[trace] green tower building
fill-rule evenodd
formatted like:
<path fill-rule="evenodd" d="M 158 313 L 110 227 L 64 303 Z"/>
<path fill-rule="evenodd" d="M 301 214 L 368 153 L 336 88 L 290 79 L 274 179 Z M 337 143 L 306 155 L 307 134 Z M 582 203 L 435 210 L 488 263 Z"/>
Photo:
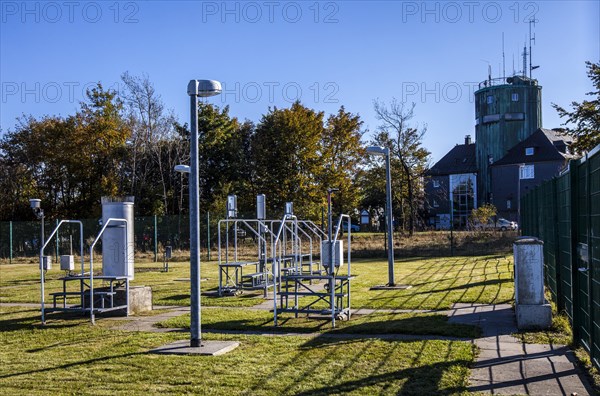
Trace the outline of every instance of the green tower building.
<path fill-rule="evenodd" d="M 488 166 L 504 157 L 512 147 L 524 140 L 542 126 L 541 95 L 542 87 L 538 85 L 537 80 L 515 75 L 516 76 L 505 78 L 489 79 L 479 84 L 479 88 L 475 93 L 476 125 L 476 157 L 478 173 L 478 194 L 480 203 L 491 202 L 491 174 Z"/>

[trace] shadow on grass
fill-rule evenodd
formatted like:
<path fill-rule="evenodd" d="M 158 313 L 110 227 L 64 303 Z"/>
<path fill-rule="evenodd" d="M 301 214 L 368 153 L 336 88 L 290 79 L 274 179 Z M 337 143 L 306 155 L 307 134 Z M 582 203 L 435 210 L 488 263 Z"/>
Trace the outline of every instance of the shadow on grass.
<path fill-rule="evenodd" d="M 32 374 L 41 373 L 49 373 L 53 371 L 58 370 L 73 368 L 78 366 L 87 365 L 91 365 L 119 358 L 126 358 L 138 355 L 144 355 L 146 352 L 136 352 L 134 353 L 129 353 L 117 355 L 113 355 L 97 358 L 69 363 L 57 366 L 38 369 L 3 375 L 0 375 L 0 379 L 7 378 L 15 377 Z"/>
<path fill-rule="evenodd" d="M 447 394 L 452 394 L 466 391 L 466 382 L 456 385 L 443 388 L 442 379 L 445 373 L 452 372 L 459 368 L 466 368 L 473 362 L 469 360 L 461 359 L 452 360 L 451 353 L 454 343 L 448 343 L 446 354 L 439 362 L 421 365 L 420 363 L 429 359 L 430 340 L 422 340 L 420 347 L 410 361 L 410 367 L 383 373 L 366 373 L 362 378 L 344 381 L 297 393 L 297 395 L 317 395 L 346 394 L 352 392 L 367 394 L 373 392 L 389 393 L 389 386 L 394 383 L 403 382 L 397 394 L 401 395 L 408 394 L 438 395 Z M 324 335 L 313 338 L 302 345 L 301 349 L 307 352 L 316 348 L 334 347 L 339 348 L 356 348 L 355 343 L 359 340 L 338 340 Z M 388 341 L 392 347 L 386 356 L 382 356 L 374 371 L 385 371 L 385 366 L 395 350 L 401 350 L 403 341 Z M 340 369 L 336 377 L 344 377 L 344 371 L 352 367 L 352 361 Z M 361 351 L 356 351 L 358 357 Z"/>
<path fill-rule="evenodd" d="M 419 316 L 397 319 L 391 315 L 385 315 L 379 320 L 367 321 L 368 317 L 357 318 L 355 323 L 351 321 L 336 321 L 338 328 L 332 329 L 330 319 L 317 318 L 279 318 L 277 326 L 273 326 L 273 319 L 241 319 L 229 321 L 223 321 L 202 324 L 205 329 L 218 330 L 263 332 L 282 333 L 321 333 L 325 336 L 345 334 L 374 336 L 381 335 L 420 335 L 465 338 L 474 338 L 480 335 L 479 329 L 475 326 L 450 323 L 445 315 Z"/>
<path fill-rule="evenodd" d="M 27 312 L 31 312 L 32 316 L 20 318 L 0 320 L 0 332 L 18 331 L 22 330 L 41 329 L 53 329 L 70 328 L 78 326 L 80 322 L 63 323 L 62 319 L 81 319 L 83 318 L 81 314 L 53 313 L 51 318 L 46 316 L 46 325 L 41 325 L 41 318 L 38 316 L 33 316 L 34 312 L 39 312 L 39 310 L 34 311 L 20 311 L 12 312 L 10 313 Z M 54 319 L 61 319 L 60 323 L 53 322 Z"/>
<path fill-rule="evenodd" d="M 423 291 L 410 293 L 410 289 L 408 293 L 412 295 L 429 294 L 439 292 L 468 289 L 480 286 L 490 286 L 505 283 L 510 283 L 514 282 L 510 279 L 495 279 L 497 280 L 492 280 L 470 283 L 462 285 L 437 289 L 436 288 L 430 289 Z"/>
<path fill-rule="evenodd" d="M 359 379 L 348 381 L 301 392 L 296 394 L 300 396 L 312 396 L 338 394 L 345 394 L 359 391 L 365 388 L 376 386 L 387 388 L 388 384 L 402 380 L 406 380 L 398 394 L 401 395 L 415 395 L 419 394 L 428 395 L 443 395 L 466 391 L 466 386 L 456 386 L 444 389 L 440 389 L 440 384 L 443 374 L 447 371 L 458 366 L 466 366 L 471 362 L 464 360 L 457 360 L 459 361 L 444 362 L 393 371 L 388 373 L 367 376 Z"/>

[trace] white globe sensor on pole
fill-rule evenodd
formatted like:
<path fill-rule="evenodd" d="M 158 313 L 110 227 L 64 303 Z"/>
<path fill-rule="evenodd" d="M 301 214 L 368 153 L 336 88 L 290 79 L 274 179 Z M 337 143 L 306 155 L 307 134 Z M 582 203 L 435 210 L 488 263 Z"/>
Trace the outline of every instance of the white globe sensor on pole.
<path fill-rule="evenodd" d="M 368 146 L 366 150 L 368 154 L 374 155 L 377 156 L 386 156 L 389 150 L 387 148 L 376 146 Z"/>
<path fill-rule="evenodd" d="M 187 91 L 190 96 L 194 95 L 198 97 L 209 97 L 218 95 L 222 92 L 221 83 L 215 80 L 191 80 L 188 85 Z"/>
<path fill-rule="evenodd" d="M 174 168 L 175 171 L 181 173 L 190 173 L 190 167 L 187 165 L 183 165 L 179 164 L 181 165 L 176 165 Z"/>

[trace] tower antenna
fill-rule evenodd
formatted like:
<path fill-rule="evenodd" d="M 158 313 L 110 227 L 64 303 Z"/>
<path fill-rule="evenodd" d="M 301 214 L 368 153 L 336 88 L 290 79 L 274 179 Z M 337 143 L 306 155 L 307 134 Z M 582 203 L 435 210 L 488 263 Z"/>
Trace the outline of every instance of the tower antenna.
<path fill-rule="evenodd" d="M 503 76 L 504 80 L 506 78 L 505 69 L 505 51 L 504 42 L 505 44 L 504 37 L 504 31 L 502 34 L 502 53 L 503 71 Z"/>
<path fill-rule="evenodd" d="M 523 77 L 526 77 L 527 75 L 527 57 L 528 53 L 527 52 L 527 48 L 526 43 L 524 46 L 522 55 L 523 59 L 523 66 L 522 73 Z"/>
<path fill-rule="evenodd" d="M 532 42 L 535 42 L 535 35 L 532 36 L 532 25 L 535 26 L 535 24 L 538 20 L 534 18 L 530 18 L 528 24 L 529 22 L 529 77 L 531 80 L 532 76 L 532 70 L 536 70 L 539 66 L 533 66 L 532 63 Z"/>
<path fill-rule="evenodd" d="M 512 57 L 512 75 L 514 76 L 516 74 L 515 69 L 515 57 L 513 52 Z"/>

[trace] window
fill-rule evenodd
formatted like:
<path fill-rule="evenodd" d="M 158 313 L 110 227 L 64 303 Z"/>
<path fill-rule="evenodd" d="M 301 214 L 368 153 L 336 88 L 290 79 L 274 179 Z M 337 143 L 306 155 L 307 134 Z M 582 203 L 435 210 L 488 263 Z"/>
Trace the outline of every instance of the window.
<path fill-rule="evenodd" d="M 520 173 L 519 171 L 520 179 L 532 179 L 535 177 L 534 170 L 534 165 L 523 165 L 519 167 Z"/>
<path fill-rule="evenodd" d="M 487 98 L 487 104 L 493 104 L 494 102 L 494 96 L 492 95 L 488 95 Z"/>
<path fill-rule="evenodd" d="M 433 200 L 432 206 L 436 208 L 440 206 L 439 205 L 438 202 L 434 199 Z"/>
<path fill-rule="evenodd" d="M 511 201 L 510 199 L 506 201 L 506 209 L 511 209 Z"/>
<path fill-rule="evenodd" d="M 435 180 L 435 178 L 432 183 L 433 183 L 433 187 L 435 188 L 439 188 L 440 186 L 439 180 Z"/>
<path fill-rule="evenodd" d="M 483 118 L 483 123 L 494 122 L 496 122 L 500 120 L 500 114 L 492 114 L 488 115 L 485 115 Z"/>
<path fill-rule="evenodd" d="M 527 156 L 532 156 L 534 153 L 534 147 L 527 147 L 525 150 L 526 157 Z"/>
<path fill-rule="evenodd" d="M 512 102 L 516 102 L 519 101 L 519 94 L 517 93 L 512 93 L 511 98 Z"/>
<path fill-rule="evenodd" d="M 525 118 L 525 114 L 523 113 L 505 113 L 504 116 L 505 119 L 510 121 L 511 120 L 524 120 Z"/>

